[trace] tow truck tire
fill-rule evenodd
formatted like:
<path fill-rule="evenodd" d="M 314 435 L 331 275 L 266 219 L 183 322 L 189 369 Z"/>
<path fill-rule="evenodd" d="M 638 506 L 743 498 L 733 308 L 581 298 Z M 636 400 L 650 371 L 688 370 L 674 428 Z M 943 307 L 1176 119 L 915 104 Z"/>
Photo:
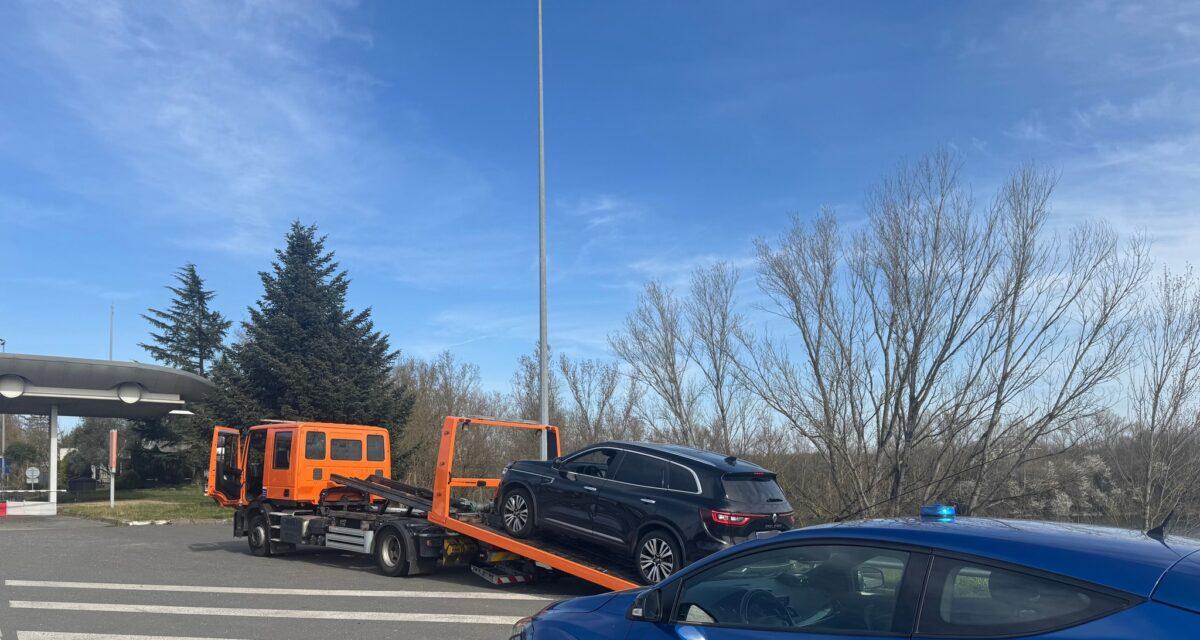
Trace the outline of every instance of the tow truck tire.
<path fill-rule="evenodd" d="M 390 577 L 406 576 L 408 572 L 408 564 L 405 550 L 406 542 L 395 529 L 389 528 L 383 530 L 376 539 L 375 544 L 374 554 L 377 565 L 381 573 Z"/>
<path fill-rule="evenodd" d="M 516 538 L 526 538 L 534 532 L 535 508 L 534 502 L 529 492 L 520 486 L 507 490 L 501 503 L 501 523 L 505 531 Z"/>
<path fill-rule="evenodd" d="M 673 535 L 663 529 L 652 529 L 641 536 L 635 546 L 633 556 L 634 566 L 638 576 L 644 584 L 653 585 L 672 575 L 682 567 L 682 552 Z"/>
<path fill-rule="evenodd" d="M 254 514 L 250 519 L 250 523 L 247 532 L 247 537 L 250 553 L 255 556 L 262 557 L 268 557 L 272 555 L 272 545 L 270 541 L 270 529 L 265 515 L 260 512 Z"/>

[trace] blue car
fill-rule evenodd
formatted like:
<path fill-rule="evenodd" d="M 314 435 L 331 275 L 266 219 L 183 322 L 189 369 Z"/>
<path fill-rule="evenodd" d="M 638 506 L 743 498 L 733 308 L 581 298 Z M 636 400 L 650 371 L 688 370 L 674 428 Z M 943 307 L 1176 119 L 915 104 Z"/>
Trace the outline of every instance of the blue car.
<path fill-rule="evenodd" d="M 1129 639 L 1200 639 L 1200 541 L 1096 526 L 951 517 L 862 521 L 805 528 L 737 545 L 689 566 L 651 588 L 590 596 L 556 603 L 515 625 L 513 638 L 523 640 L 750 640 L 861 638 L 1005 638 L 1010 637 L 1106 640 Z"/>

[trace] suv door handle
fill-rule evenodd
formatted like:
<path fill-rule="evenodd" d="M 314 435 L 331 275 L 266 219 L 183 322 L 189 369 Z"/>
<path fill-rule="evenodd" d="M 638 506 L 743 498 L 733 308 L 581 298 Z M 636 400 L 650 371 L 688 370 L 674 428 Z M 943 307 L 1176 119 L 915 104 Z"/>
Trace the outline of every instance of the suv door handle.
<path fill-rule="evenodd" d="M 584 487 L 583 487 L 585 490 L 594 492 L 597 491 L 597 488 L 593 486 L 588 485 L 584 485 Z"/>
<path fill-rule="evenodd" d="M 640 501 L 646 504 L 652 505 L 657 503 L 656 502 L 656 501 L 652 499 L 646 498 L 641 498 Z"/>

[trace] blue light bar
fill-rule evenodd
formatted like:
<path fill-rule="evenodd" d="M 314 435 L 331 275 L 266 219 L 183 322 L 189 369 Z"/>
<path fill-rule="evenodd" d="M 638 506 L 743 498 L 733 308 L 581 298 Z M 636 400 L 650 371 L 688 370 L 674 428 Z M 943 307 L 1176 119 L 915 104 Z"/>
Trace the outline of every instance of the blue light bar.
<path fill-rule="evenodd" d="M 956 510 L 954 506 L 950 505 L 935 504 L 920 507 L 920 515 L 923 520 L 930 520 L 942 522 L 955 522 Z"/>

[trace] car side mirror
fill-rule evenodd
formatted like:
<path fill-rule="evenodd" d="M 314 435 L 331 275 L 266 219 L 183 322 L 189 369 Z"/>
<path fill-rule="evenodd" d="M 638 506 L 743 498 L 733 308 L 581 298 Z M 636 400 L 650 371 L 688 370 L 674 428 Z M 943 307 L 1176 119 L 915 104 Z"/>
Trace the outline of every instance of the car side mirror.
<path fill-rule="evenodd" d="M 856 581 L 859 592 L 871 592 L 883 587 L 885 583 L 884 575 L 881 569 L 873 567 L 860 567 L 856 573 Z"/>
<path fill-rule="evenodd" d="M 627 617 L 632 620 L 652 622 L 661 622 L 663 619 L 662 600 L 661 591 L 658 589 L 647 589 L 638 595 L 635 599 L 628 613 Z"/>
<path fill-rule="evenodd" d="M 564 459 L 560 456 L 554 458 L 551 462 L 552 468 L 557 469 L 561 467 Z"/>

